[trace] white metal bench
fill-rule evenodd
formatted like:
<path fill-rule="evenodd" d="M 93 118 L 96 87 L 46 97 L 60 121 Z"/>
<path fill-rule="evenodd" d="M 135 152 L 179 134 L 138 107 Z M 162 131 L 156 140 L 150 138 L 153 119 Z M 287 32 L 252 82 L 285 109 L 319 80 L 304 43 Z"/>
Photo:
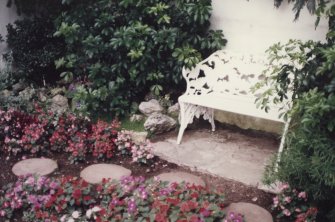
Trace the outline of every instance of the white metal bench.
<path fill-rule="evenodd" d="M 248 56 L 237 54 L 227 53 L 221 50 L 213 54 L 198 64 L 192 70 L 184 69 L 182 73 L 187 83 L 187 88 L 185 93 L 178 99 L 180 106 L 180 115 L 179 117 L 180 127 L 177 140 L 177 143 L 180 144 L 184 132 L 188 124 L 192 123 L 194 116 L 198 118 L 202 115 L 204 119 L 209 121 L 213 131 L 215 130 L 214 115 L 214 109 L 265 119 L 280 122 L 284 122 L 283 118 L 279 118 L 279 107 L 271 104 L 269 112 L 256 108 L 255 100 L 256 96 L 250 93 L 250 87 L 264 78 L 262 71 L 264 67 L 263 57 Z M 289 124 L 285 124 L 285 128 L 279 150 L 280 153 L 283 147 L 284 139 Z"/>

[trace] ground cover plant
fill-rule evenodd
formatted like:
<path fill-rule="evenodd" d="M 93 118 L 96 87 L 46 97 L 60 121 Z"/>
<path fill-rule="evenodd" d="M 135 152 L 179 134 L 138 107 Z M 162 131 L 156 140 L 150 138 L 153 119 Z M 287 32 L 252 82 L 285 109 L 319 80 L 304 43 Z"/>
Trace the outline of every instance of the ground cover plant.
<path fill-rule="evenodd" d="M 22 211 L 22 221 L 118 221 L 202 221 L 216 221 L 221 220 L 229 222 L 244 222 L 243 216 L 233 212 L 231 212 L 226 216 L 222 210 L 225 206 L 224 197 L 221 192 L 211 192 L 204 187 L 185 184 L 168 184 L 157 179 L 146 180 L 141 177 L 124 177 L 120 182 L 107 180 L 103 180 L 102 183 L 93 186 L 80 179 L 72 177 L 50 178 L 40 176 L 29 175 L 19 178 L 14 184 L 9 184 L 0 194 L 0 218 L 12 218 L 14 213 Z"/>
<path fill-rule="evenodd" d="M 132 102 L 143 98 L 150 90 L 157 94 L 164 89 L 168 90 L 176 89 L 180 86 L 182 78 L 180 74 L 183 66 L 189 67 L 193 66 L 211 53 L 223 47 L 226 43 L 221 30 L 216 31 L 208 30 L 210 17 L 212 8 L 209 0 L 196 1 L 192 0 L 160 1 L 141 1 L 125 0 L 118 2 L 101 0 L 82 3 L 78 1 L 63 1 L 69 8 L 57 19 L 58 29 L 54 36 L 64 37 L 66 44 L 66 55 L 60 59 L 56 61 L 56 66 L 66 69 L 61 75 L 66 81 L 72 82 L 71 88 L 72 92 L 71 97 L 76 103 L 75 109 L 85 113 L 97 110 L 119 114 L 123 114 L 130 109 Z"/>

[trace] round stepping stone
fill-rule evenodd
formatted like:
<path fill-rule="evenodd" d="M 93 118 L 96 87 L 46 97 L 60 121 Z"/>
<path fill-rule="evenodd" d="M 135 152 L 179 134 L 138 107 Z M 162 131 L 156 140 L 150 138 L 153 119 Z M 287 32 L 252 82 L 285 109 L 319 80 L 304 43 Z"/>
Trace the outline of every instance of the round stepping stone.
<path fill-rule="evenodd" d="M 101 182 L 103 178 L 110 179 L 120 180 L 123 176 L 128 176 L 132 175 L 130 170 L 115 164 L 94 164 L 85 168 L 81 171 L 80 175 L 83 179 L 89 183 L 94 184 L 99 183 Z"/>
<path fill-rule="evenodd" d="M 268 211 L 261 207 L 257 205 L 249 203 L 240 202 L 238 203 L 233 203 L 228 206 L 225 210 L 226 214 L 229 214 L 229 212 L 239 213 L 243 215 L 244 215 L 244 217 L 245 221 L 250 222 L 261 222 L 259 221 L 266 222 L 273 222 L 273 220 L 272 216 Z"/>
<path fill-rule="evenodd" d="M 169 181 L 167 182 L 172 183 L 176 182 L 179 183 L 183 182 L 192 184 L 197 185 L 205 186 L 205 182 L 199 177 L 188 173 L 182 172 L 172 172 L 168 173 L 163 173 L 157 176 L 162 181 Z"/>
<path fill-rule="evenodd" d="M 58 166 L 57 167 L 57 162 L 51 159 L 45 158 L 33 158 L 29 159 L 23 160 L 15 164 L 12 168 L 12 172 L 17 176 L 23 176 L 29 174 L 35 174 L 43 176 L 52 173 Z"/>

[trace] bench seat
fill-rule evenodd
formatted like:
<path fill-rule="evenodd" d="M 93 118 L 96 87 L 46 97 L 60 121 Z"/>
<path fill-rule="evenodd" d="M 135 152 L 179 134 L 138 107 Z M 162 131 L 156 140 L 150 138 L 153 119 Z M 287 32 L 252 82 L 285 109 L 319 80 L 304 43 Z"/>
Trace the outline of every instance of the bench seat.
<path fill-rule="evenodd" d="M 179 103 L 187 103 L 197 105 L 214 109 L 226 111 L 243 115 L 281 122 L 284 122 L 283 118 L 279 118 L 279 113 L 278 111 L 279 107 L 272 106 L 268 112 L 257 108 L 255 104 L 255 97 L 250 97 L 238 95 L 230 95 L 216 94 L 212 94 L 202 95 L 201 96 L 193 95 L 183 95 L 179 97 Z"/>

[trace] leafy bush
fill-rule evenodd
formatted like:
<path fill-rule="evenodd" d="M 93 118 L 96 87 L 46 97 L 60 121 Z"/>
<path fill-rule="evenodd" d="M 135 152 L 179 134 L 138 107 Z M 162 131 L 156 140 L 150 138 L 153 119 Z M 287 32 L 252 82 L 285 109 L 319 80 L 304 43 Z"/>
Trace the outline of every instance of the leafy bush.
<path fill-rule="evenodd" d="M 263 83 L 258 84 L 255 88 L 264 90 L 258 102 L 266 110 L 268 102 L 272 100 L 276 103 L 281 102 L 285 100 L 291 102 L 291 111 L 283 113 L 291 118 L 291 122 L 285 145 L 286 148 L 282 154 L 280 162 L 277 169 L 275 162 L 269 167 L 266 175 L 270 183 L 276 180 L 284 181 L 288 182 L 290 186 L 307 192 L 311 201 L 315 203 L 320 211 L 319 216 L 327 215 L 329 221 L 335 221 L 335 196 L 333 195 L 335 186 L 335 180 L 333 174 L 333 170 L 335 166 L 335 158 L 334 154 L 335 142 L 335 121 L 333 117 L 335 109 L 335 77 L 334 73 L 335 49 L 331 37 L 334 36 L 334 31 L 330 30 L 328 37 L 329 42 L 323 44 L 316 42 L 309 41 L 304 43 L 300 41 L 292 40 L 286 44 L 277 44 L 270 48 L 270 67 L 267 71 L 268 76 Z M 329 9 L 334 13 L 335 4 Z M 324 217 L 319 220 L 326 220 Z"/>
<path fill-rule="evenodd" d="M 54 84 L 56 80 L 59 80 L 59 73 L 55 68 L 54 61 L 63 55 L 64 51 L 64 42 L 61 38 L 52 36 L 55 30 L 52 17 L 33 17 L 31 18 L 27 18 L 15 21 L 14 25 L 9 23 L 7 26 L 7 43 L 10 49 L 10 52 L 5 54 L 5 58 L 8 60 L 11 55 L 13 59 L 13 64 L 15 67 L 15 71 L 19 77 L 40 85 L 47 83 Z"/>
<path fill-rule="evenodd" d="M 204 187 L 185 184 L 173 184 L 169 185 L 156 179 L 146 181 L 141 177 L 125 177 L 118 182 L 106 180 L 95 186 L 90 185 L 81 179 L 72 177 L 52 178 L 29 176 L 20 178 L 14 185 L 8 185 L 0 195 L 0 218 L 11 218 L 14 213 L 20 210 L 23 211 L 23 221 L 109 221 L 113 220 L 118 221 L 217 221 L 234 221 L 243 222 L 242 216 L 233 213 L 226 217 L 222 209 L 225 207 L 223 194 L 215 191 L 211 192 Z"/>
<path fill-rule="evenodd" d="M 201 60 L 202 56 L 206 56 L 224 46 L 226 42 L 223 38 L 222 31 L 208 31 L 210 14 L 212 9 L 210 0 L 197 1 L 193 0 L 160 1 L 156 0 L 150 1 L 142 1 L 124 0 L 117 2 L 104 0 L 81 3 L 74 1 L 69 10 L 58 19 L 58 29 L 55 35 L 64 37 L 67 45 L 67 54 L 56 62 L 56 67 L 62 67 L 67 70 L 61 74 L 68 82 L 74 80 L 77 84 L 73 98 L 78 105 L 76 109 L 85 112 L 97 110 L 122 114 L 130 108 L 131 102 L 140 99 L 148 90 L 158 93 L 167 88 L 178 87 L 181 83 L 181 72 L 182 66 L 191 67 Z"/>

